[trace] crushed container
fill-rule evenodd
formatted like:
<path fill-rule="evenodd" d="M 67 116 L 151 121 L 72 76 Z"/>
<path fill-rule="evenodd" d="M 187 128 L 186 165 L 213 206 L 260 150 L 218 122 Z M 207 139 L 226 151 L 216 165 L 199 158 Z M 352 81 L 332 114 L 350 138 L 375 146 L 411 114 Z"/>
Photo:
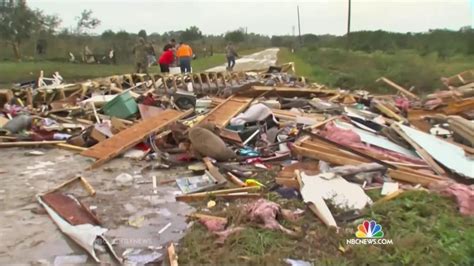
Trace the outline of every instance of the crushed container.
<path fill-rule="evenodd" d="M 138 106 L 134 99 L 128 91 L 127 91 L 117 96 L 105 104 L 103 108 L 104 113 L 107 115 L 124 119 L 128 118 L 132 116 L 138 112 Z"/>

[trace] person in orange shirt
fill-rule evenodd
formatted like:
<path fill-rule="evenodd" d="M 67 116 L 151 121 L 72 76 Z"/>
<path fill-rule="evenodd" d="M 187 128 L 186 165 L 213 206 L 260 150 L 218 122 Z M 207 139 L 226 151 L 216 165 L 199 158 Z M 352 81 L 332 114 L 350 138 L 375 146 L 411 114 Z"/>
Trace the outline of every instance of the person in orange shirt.
<path fill-rule="evenodd" d="M 180 42 L 177 50 L 176 55 L 178 59 L 181 71 L 181 73 L 191 72 L 191 61 L 193 54 L 193 52 L 190 46 L 182 42 Z"/>

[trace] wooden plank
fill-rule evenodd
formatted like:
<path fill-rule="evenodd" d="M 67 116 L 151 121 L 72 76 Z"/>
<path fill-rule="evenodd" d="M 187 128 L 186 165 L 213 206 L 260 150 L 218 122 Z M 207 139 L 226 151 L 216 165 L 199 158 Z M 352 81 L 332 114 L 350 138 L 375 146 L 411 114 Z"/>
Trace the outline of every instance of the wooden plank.
<path fill-rule="evenodd" d="M 315 159 L 320 160 L 322 160 L 333 164 L 340 165 L 358 165 L 364 163 L 365 163 L 365 161 L 357 160 L 337 155 L 332 154 L 325 151 L 315 150 L 305 148 L 296 146 L 293 146 L 294 150 L 296 154 Z"/>
<path fill-rule="evenodd" d="M 327 95 L 333 95 L 338 94 L 336 90 L 323 89 L 313 88 L 302 88 L 290 87 L 286 87 L 280 86 L 282 87 L 259 86 L 252 86 L 251 90 L 243 91 L 242 94 L 245 94 L 254 92 L 260 93 L 273 90 L 272 95 L 275 94 L 282 96 L 287 96 L 291 97 L 300 96 L 310 96 L 311 94 L 320 95 L 324 94 Z"/>
<path fill-rule="evenodd" d="M 376 80 L 378 81 L 382 81 L 388 85 L 396 89 L 406 96 L 414 100 L 419 100 L 419 97 L 401 86 L 390 80 L 384 77 L 382 77 Z"/>
<path fill-rule="evenodd" d="M 323 152 L 328 154 L 335 155 L 358 161 L 359 162 L 371 162 L 371 161 L 367 159 L 351 153 L 346 151 L 341 150 L 334 146 L 324 144 L 319 142 L 311 141 L 306 141 L 301 143 L 298 147 L 304 148 L 312 150 L 316 150 L 320 152 Z"/>
<path fill-rule="evenodd" d="M 178 257 L 176 253 L 175 248 L 173 243 L 172 243 L 168 246 L 167 251 L 168 251 L 169 263 L 170 266 L 178 266 Z"/>
<path fill-rule="evenodd" d="M 191 113 L 192 109 L 184 113 L 172 109 L 168 109 L 154 118 L 146 119 L 120 132 L 112 137 L 101 142 L 81 153 L 81 155 L 99 159 L 90 168 L 94 168 L 108 161 L 124 152 L 139 143 L 145 138 L 152 133 L 154 133 L 162 129 L 171 123 Z"/>
<path fill-rule="evenodd" d="M 58 145 L 56 144 L 66 143 L 66 141 L 24 141 L 22 142 L 4 142 L 0 143 L 0 147 L 13 147 L 28 146 L 47 145 Z"/>
<path fill-rule="evenodd" d="M 190 202 L 203 200 L 208 198 L 212 196 L 213 198 L 220 199 L 232 200 L 235 199 L 251 199 L 260 198 L 262 195 L 258 193 L 239 192 L 239 193 L 226 194 L 212 195 L 194 196 L 188 195 L 180 195 L 175 197 L 176 201 Z"/>
<path fill-rule="evenodd" d="M 203 196 L 220 195 L 235 193 L 244 192 L 249 192 L 253 191 L 260 190 L 260 187 L 254 186 L 250 186 L 252 187 L 243 187 L 226 189 L 216 190 L 206 192 L 202 192 L 187 194 L 184 196 L 195 197 Z"/>
<path fill-rule="evenodd" d="M 400 122 L 407 122 L 407 120 L 403 117 L 399 115 L 380 102 L 375 100 L 373 100 L 374 106 L 381 112 L 387 116 L 396 120 Z"/>
<path fill-rule="evenodd" d="M 232 183 L 233 183 L 239 187 L 246 187 L 246 184 L 236 176 L 231 173 L 232 172 L 227 172 L 228 176 Z"/>
<path fill-rule="evenodd" d="M 395 170 L 389 169 L 387 173 L 392 178 L 399 181 L 402 181 L 414 184 L 420 184 L 424 186 L 428 186 L 429 184 L 433 182 L 437 182 L 438 180 L 433 179 L 421 173 L 414 173 L 402 170 Z"/>
<path fill-rule="evenodd" d="M 326 116 L 319 114 L 314 114 L 302 113 L 300 114 L 286 110 L 274 109 L 272 108 L 271 110 L 275 117 L 284 120 L 296 121 L 298 117 L 302 117 L 304 118 L 311 119 L 318 123 L 324 120 Z"/>
<path fill-rule="evenodd" d="M 338 148 L 352 153 L 367 159 L 368 160 L 372 161 L 385 166 L 389 168 L 396 169 L 397 167 L 391 164 L 387 163 L 372 156 L 366 153 L 361 152 L 354 149 L 348 146 L 343 145 L 332 141 L 323 137 L 318 135 L 311 132 L 306 132 L 309 134 L 313 137 L 318 139 L 321 141 L 325 142 L 334 146 Z"/>
<path fill-rule="evenodd" d="M 225 128 L 228 124 L 231 119 L 238 114 L 248 107 L 252 100 L 251 98 L 232 96 L 220 104 L 208 113 L 206 117 L 197 124 L 214 123 L 218 128 Z"/>
<path fill-rule="evenodd" d="M 203 158 L 204 163 L 206 166 L 210 174 L 216 179 L 219 184 L 223 184 L 227 183 L 227 179 L 220 173 L 218 168 L 214 166 L 214 165 L 209 157 L 204 157 L 206 158 Z"/>
<path fill-rule="evenodd" d="M 58 143 L 60 144 L 55 144 L 59 147 L 72 150 L 75 151 L 83 152 L 84 151 L 88 149 L 86 148 L 77 146 L 64 143 Z"/>
<path fill-rule="evenodd" d="M 240 136 L 237 131 L 234 131 L 223 128 L 220 132 L 220 137 L 224 138 L 224 139 L 232 141 L 238 143 L 236 144 L 241 144 L 242 142 Z"/>
<path fill-rule="evenodd" d="M 199 219 L 202 219 L 215 220 L 226 223 L 228 222 L 228 219 L 224 217 L 223 217 L 208 215 L 200 213 L 193 213 L 189 215 L 186 216 Z"/>

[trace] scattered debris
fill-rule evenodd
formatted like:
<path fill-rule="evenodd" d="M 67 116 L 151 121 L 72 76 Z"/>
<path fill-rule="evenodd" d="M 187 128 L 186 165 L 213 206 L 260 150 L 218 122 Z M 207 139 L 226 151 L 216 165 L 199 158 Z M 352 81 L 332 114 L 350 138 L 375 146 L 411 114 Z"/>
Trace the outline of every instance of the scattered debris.
<path fill-rule="evenodd" d="M 423 97 L 384 77 L 377 80 L 395 89 L 396 95 L 373 95 L 367 91 L 355 91 L 329 88 L 285 72 L 288 66 L 266 70 L 249 72 L 215 72 L 169 75 L 126 74 L 67 85 L 57 72 L 51 82 L 41 76 L 38 84 L 10 90 L 0 99 L 3 110 L 0 116 L 0 147 L 26 147 L 65 148 L 96 160 L 88 169 L 94 169 L 121 155 L 139 165 L 142 171 L 118 174 L 115 179 L 117 186 L 144 190 L 144 197 L 154 205 L 175 200 L 202 207 L 206 212 L 191 215 L 217 236 L 217 243 L 223 243 L 228 236 L 252 226 L 278 231 L 294 237 L 299 231 L 282 226 L 278 219 L 282 218 L 292 222 L 300 215 L 301 211 L 285 210 L 265 193 L 275 191 L 285 198 L 301 200 L 327 225 L 336 227 L 341 218 L 332 214 L 330 207 L 359 212 L 373 203 L 366 191 L 381 188 L 383 197 L 373 204 L 378 204 L 394 199 L 407 190 L 424 187 L 456 198 L 462 215 L 473 215 L 474 187 L 455 182 L 459 177 L 470 183 L 474 177 L 472 169 L 474 150 L 472 111 L 474 105 L 472 79 L 464 73 L 443 80 L 445 89 Z M 70 237 L 82 247 L 98 262 L 97 252 L 108 250 L 121 263 L 104 236 L 107 229 L 93 212 L 102 207 L 90 208 L 82 203 L 82 198 L 61 190 L 79 180 L 92 196 L 96 192 L 84 177 L 77 177 L 50 191 L 37 195 L 37 199 L 62 232 Z M 122 254 L 127 263 L 145 264 L 162 260 L 162 252 L 134 248 Z M 140 198 L 131 198 L 129 203 L 120 203 L 131 216 L 124 220 L 126 226 L 141 228 L 148 220 L 135 203 Z M 245 223 L 212 214 L 235 203 L 245 219 Z M 47 161 L 28 166 L 24 174 L 37 176 L 55 162 Z M 57 256 L 54 264 L 84 263 L 84 256 Z M 170 265 L 179 265 L 175 247 L 172 242 L 167 248 Z M 155 232 L 165 237 L 169 228 L 177 224 L 171 221 Z M 284 261 L 291 265 L 313 265 L 308 262 L 289 258 Z M 175 184 L 180 189 L 167 196 L 160 192 Z M 44 156 L 44 151 L 30 150 L 23 153 L 29 156 Z M 159 171 L 167 171 L 164 179 Z"/>

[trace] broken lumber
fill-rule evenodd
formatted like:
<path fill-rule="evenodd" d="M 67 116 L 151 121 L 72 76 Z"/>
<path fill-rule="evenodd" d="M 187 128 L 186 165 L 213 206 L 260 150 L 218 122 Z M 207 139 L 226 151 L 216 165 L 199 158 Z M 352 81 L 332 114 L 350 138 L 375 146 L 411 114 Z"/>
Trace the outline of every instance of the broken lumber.
<path fill-rule="evenodd" d="M 64 144 L 67 142 L 65 141 L 20 141 L 18 142 L 4 142 L 0 143 L 0 147 L 13 147 L 28 146 L 47 145 L 51 145 Z"/>
<path fill-rule="evenodd" d="M 167 249 L 169 258 L 169 265 L 172 266 L 178 266 L 178 257 L 176 253 L 175 248 L 173 243 L 171 243 L 168 247 Z"/>
<path fill-rule="evenodd" d="M 388 85 L 396 89 L 401 92 L 401 93 L 407 97 L 412 99 L 413 100 L 419 100 L 419 97 L 401 86 L 390 80 L 384 77 L 380 77 L 382 78 L 377 79 L 377 82 L 382 81 Z"/>
<path fill-rule="evenodd" d="M 232 118 L 241 112 L 246 108 L 247 108 L 253 99 L 244 97 L 231 96 L 227 99 L 221 103 L 207 114 L 205 118 L 195 125 L 200 125 L 208 123 L 216 124 L 215 125 L 220 128 L 225 128 L 228 124 Z"/>
<path fill-rule="evenodd" d="M 72 150 L 75 151 L 82 152 L 88 149 L 83 147 L 82 147 L 69 144 L 65 143 L 59 143 L 57 144 L 56 145 L 56 146 L 66 149 Z"/>
<path fill-rule="evenodd" d="M 335 165 L 358 165 L 366 163 L 371 161 L 351 153 L 344 153 L 335 146 L 318 146 L 313 143 L 303 141 L 296 144 L 293 147 L 294 152 L 299 155 L 318 160 L 322 160 Z M 419 184 L 426 186 L 433 182 L 435 182 L 445 179 L 441 176 L 437 176 L 413 170 L 407 167 L 399 166 L 395 169 L 388 169 L 388 174 L 394 179 L 414 184 Z"/>
<path fill-rule="evenodd" d="M 222 222 L 227 223 L 228 219 L 224 217 L 221 217 L 209 215 L 198 213 L 193 213 L 189 215 L 186 216 L 194 218 L 201 219 L 217 220 Z"/>
<path fill-rule="evenodd" d="M 407 122 L 407 119 L 399 115 L 386 106 L 380 102 L 375 100 L 373 100 L 374 106 L 381 112 L 387 116 L 396 120 L 400 122 Z"/>
<path fill-rule="evenodd" d="M 218 184 L 225 184 L 227 181 L 227 179 L 220 173 L 218 168 L 214 166 L 214 165 L 209 157 L 205 157 L 204 159 L 203 157 L 203 161 L 210 174 L 217 180 Z"/>
<path fill-rule="evenodd" d="M 217 199 L 226 199 L 230 200 L 235 199 L 247 199 L 251 198 L 252 199 L 261 197 L 261 195 L 262 194 L 258 193 L 238 192 L 236 193 L 225 194 L 221 194 L 213 195 L 215 194 L 201 195 L 197 195 L 189 194 L 176 196 L 175 199 L 178 201 L 189 202 L 202 200 L 212 196 L 213 197 Z"/>
<path fill-rule="evenodd" d="M 227 172 L 227 174 L 228 174 L 231 181 L 231 182 L 240 187 L 246 187 L 246 184 L 242 181 L 236 176 L 231 173 L 232 172 Z"/>
<path fill-rule="evenodd" d="M 140 122 L 99 143 L 81 153 L 81 155 L 98 159 L 90 168 L 91 169 L 95 168 L 114 158 L 142 141 L 151 134 L 159 131 L 171 123 L 190 114 L 193 110 L 189 110 L 185 112 L 180 112 L 172 109 L 168 109 L 158 115 L 154 118 L 147 119 Z"/>

